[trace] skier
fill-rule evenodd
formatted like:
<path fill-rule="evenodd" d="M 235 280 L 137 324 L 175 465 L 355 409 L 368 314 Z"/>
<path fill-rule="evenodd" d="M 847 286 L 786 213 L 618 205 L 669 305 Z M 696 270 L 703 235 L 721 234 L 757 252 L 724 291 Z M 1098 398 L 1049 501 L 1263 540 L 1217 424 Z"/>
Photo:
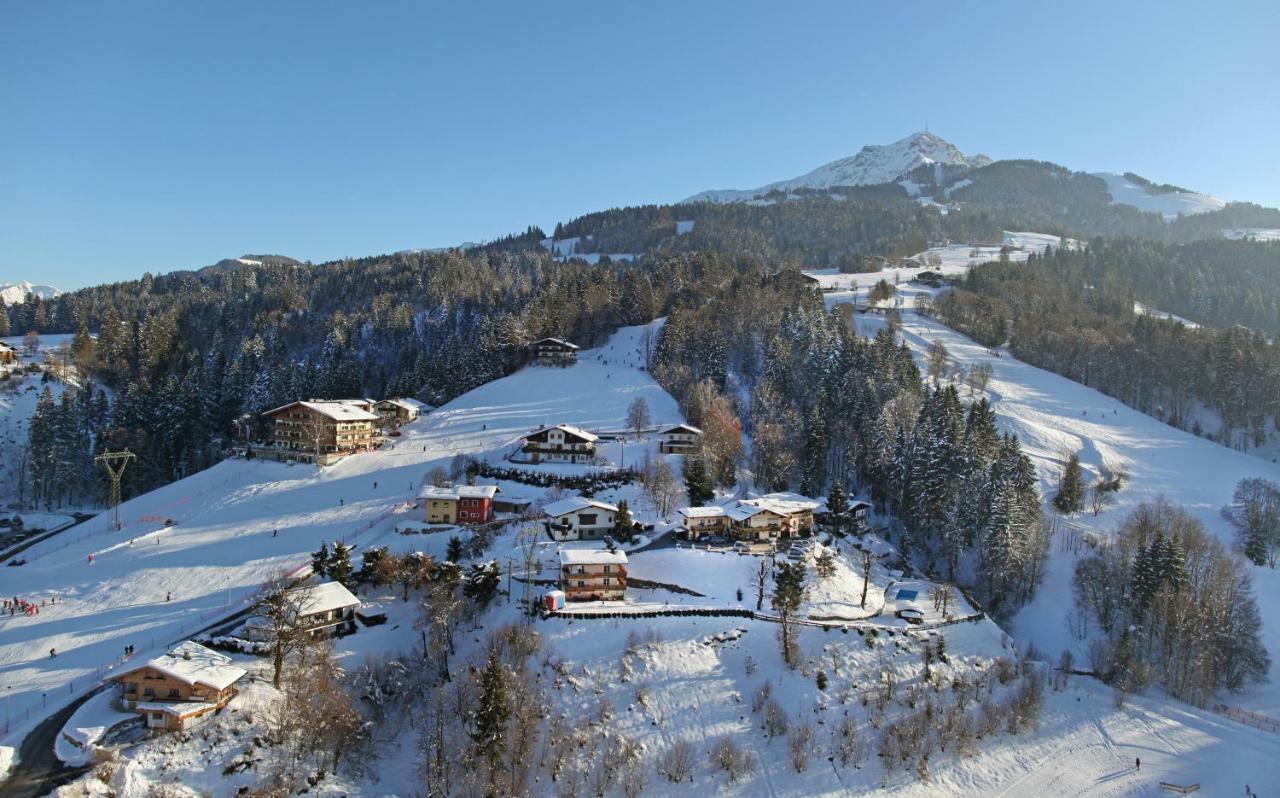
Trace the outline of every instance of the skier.
<path fill-rule="evenodd" d="M 278 533 L 278 529 L 273 529 L 273 538 L 277 537 Z"/>
<path fill-rule="evenodd" d="M 57 656 L 55 648 L 51 648 L 50 651 L 50 658 L 54 658 Z"/>
<path fill-rule="evenodd" d="M 1135 772 L 1140 772 L 1141 762 L 1140 758 L 1135 758 Z"/>
<path fill-rule="evenodd" d="M 344 504 L 344 499 L 340 498 L 340 506 L 343 506 Z"/>
<path fill-rule="evenodd" d="M 378 485 L 377 481 L 374 481 L 373 485 L 373 489 L 375 489 L 376 490 Z"/>
<path fill-rule="evenodd" d="M 168 602 L 171 600 L 171 593 L 167 591 L 165 601 Z"/>

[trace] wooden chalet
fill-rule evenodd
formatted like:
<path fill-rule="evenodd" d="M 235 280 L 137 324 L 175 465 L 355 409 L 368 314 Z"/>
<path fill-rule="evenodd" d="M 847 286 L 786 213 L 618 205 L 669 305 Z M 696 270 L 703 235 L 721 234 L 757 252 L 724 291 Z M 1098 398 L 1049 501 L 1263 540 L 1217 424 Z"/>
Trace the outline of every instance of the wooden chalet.
<path fill-rule="evenodd" d="M 375 449 L 375 426 L 379 421 L 379 416 L 373 412 L 373 403 L 368 400 L 353 400 L 319 400 L 297 401 L 261 414 L 273 423 L 272 442 L 276 448 L 310 455 L 345 454 Z"/>
<path fill-rule="evenodd" d="M 567 498 L 547 504 L 543 507 L 548 531 L 555 540 L 562 541 L 588 539 L 601 539 L 612 533 L 619 508 L 615 505 L 580 496 Z"/>
<path fill-rule="evenodd" d="M 299 624 L 308 630 L 311 637 L 327 637 L 344 635 L 356 631 L 355 613 L 362 603 L 340 582 L 331 581 L 292 589 L 290 593 L 297 595 Z"/>
<path fill-rule="evenodd" d="M 699 428 L 683 423 L 664 430 L 660 433 L 659 452 L 666 454 L 688 454 L 696 451 L 702 432 Z"/>
<path fill-rule="evenodd" d="M 388 398 L 376 402 L 373 407 L 375 414 L 379 416 L 380 426 L 392 428 L 414 421 L 430 409 L 427 405 L 410 398 Z"/>
<path fill-rule="evenodd" d="M 568 366 L 577 362 L 579 347 L 571 342 L 559 338 L 547 337 L 535 341 L 529 346 L 530 356 L 533 363 L 537 365 L 560 366 Z"/>
<path fill-rule="evenodd" d="M 782 537 L 796 537 L 809 534 L 813 527 L 815 511 L 822 506 L 821 502 L 795 493 L 777 492 L 751 499 L 740 500 L 726 509 L 731 533 L 738 538 L 755 542 L 771 540 Z"/>
<path fill-rule="evenodd" d="M 230 657 L 188 640 L 180 644 L 162 656 L 154 658 L 139 666 L 110 677 L 120 688 L 120 705 L 143 715 L 147 729 L 176 730 L 186 728 L 194 722 L 222 709 L 237 693 L 234 685 L 247 674 L 246 670 L 234 664 Z"/>
<path fill-rule="evenodd" d="M 724 507 L 718 506 L 682 507 L 678 512 L 682 518 L 682 530 L 688 540 L 697 540 L 708 535 L 721 535 L 726 533 L 730 526 L 730 519 Z"/>
<path fill-rule="evenodd" d="M 560 551 L 560 589 L 564 592 L 566 599 L 572 601 L 597 600 L 622 600 L 625 594 L 627 574 L 627 556 L 624 552 L 595 549 L 583 549 L 567 548 Z"/>
<path fill-rule="evenodd" d="M 18 354 L 16 349 L 7 343 L 0 341 L 0 365 L 12 365 L 18 362 Z"/>
<path fill-rule="evenodd" d="M 566 463 L 589 464 L 595 459 L 598 436 L 574 426 L 566 424 L 559 424 L 534 431 L 525 437 L 519 449 L 510 459 L 515 462 L 538 463 Z"/>

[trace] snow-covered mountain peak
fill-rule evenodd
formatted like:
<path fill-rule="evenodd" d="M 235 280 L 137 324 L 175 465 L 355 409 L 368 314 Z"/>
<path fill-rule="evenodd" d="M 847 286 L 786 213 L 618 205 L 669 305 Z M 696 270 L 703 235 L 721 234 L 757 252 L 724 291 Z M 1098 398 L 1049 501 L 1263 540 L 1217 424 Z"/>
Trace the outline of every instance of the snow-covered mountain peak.
<path fill-rule="evenodd" d="M 824 189 L 839 186 L 875 185 L 895 182 L 922 165 L 937 164 L 976 168 L 990 163 L 991 159 L 983 155 L 967 156 L 955 146 L 933 133 L 922 130 L 889 145 L 865 145 L 856 155 L 829 163 L 799 177 L 773 183 L 753 190 L 717 190 L 702 192 L 684 201 L 734 202 L 750 200 L 775 190 L 788 191 L 805 188 L 812 189 Z"/>
<path fill-rule="evenodd" d="M 0 283 L 0 305 L 22 304 L 29 294 L 34 294 L 40 298 L 51 299 L 63 293 L 60 289 L 47 285 L 33 284 L 26 281 L 14 283 Z"/>

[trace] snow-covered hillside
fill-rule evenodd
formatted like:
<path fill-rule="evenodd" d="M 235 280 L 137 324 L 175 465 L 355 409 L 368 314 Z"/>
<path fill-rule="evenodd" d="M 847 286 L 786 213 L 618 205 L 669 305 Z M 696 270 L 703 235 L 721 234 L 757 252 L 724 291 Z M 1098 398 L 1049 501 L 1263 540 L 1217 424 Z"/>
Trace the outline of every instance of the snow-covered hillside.
<path fill-rule="evenodd" d="M 525 433 L 545 423 L 567 422 L 591 429 L 624 429 L 628 406 L 639 396 L 646 400 L 654 424 L 681 420 L 675 401 L 643 371 L 644 326 L 619 330 L 602 348 L 581 352 L 579 364 L 568 368 L 527 368 L 478 388 L 407 427 L 391 448 L 351 458 L 325 469 L 234 459 L 122 504 L 123 532 L 110 532 L 105 515 L 24 551 L 27 565 L 4 569 L 3 594 L 35 601 L 58 599 L 36 617 L 0 616 L 0 684 L 8 685 L 15 718 L 31 710 L 30 723 L 40 720 L 41 693 L 67 701 L 116 665 L 126 644 L 145 657 L 241 607 L 270 575 L 305 564 L 322 542 L 342 539 L 359 547 L 407 540 L 395 534 L 396 521 L 421 519 L 407 509 L 429 467 L 447 464 L 455 453 L 500 454 Z M 11 746 L 30 725 L 23 721 L 0 744 Z M 176 520 L 172 527 L 144 518 Z"/>
<path fill-rule="evenodd" d="M 25 281 L 14 283 L 0 283 L 0 304 L 21 304 L 29 294 L 33 294 L 41 298 L 48 299 L 53 298 L 63 293 L 61 290 L 49 285 L 35 284 Z"/>
<path fill-rule="evenodd" d="M 1175 191 L 1160 193 L 1151 193 L 1143 186 L 1118 173 L 1097 173 L 1094 175 L 1105 181 L 1111 196 L 1111 203 L 1131 205 L 1145 212 L 1159 213 L 1167 219 L 1176 218 L 1179 214 L 1191 215 L 1219 210 L 1225 207 L 1227 203 L 1219 198 L 1193 192 Z"/>
<path fill-rule="evenodd" d="M 999 355 L 931 319 L 908 313 L 903 315 L 902 336 L 922 360 L 931 342 L 942 342 L 957 365 L 989 364 L 995 372 L 987 392 L 1003 429 L 1015 433 L 1039 470 L 1042 492 L 1047 499 L 1053 495 L 1067 454 L 1077 452 L 1085 469 L 1096 476 L 1102 467 L 1127 470 L 1131 478 L 1112 505 L 1098 516 L 1083 513 L 1068 520 L 1074 528 L 1108 537 L 1123 517 L 1140 504 L 1163 496 L 1182 505 L 1213 534 L 1231 545 L 1236 530 L 1220 513 L 1240 479 L 1255 476 L 1280 482 L 1280 465 L 1182 432 L 1083 385 L 1021 362 L 1004 352 Z M 1051 546 L 1049 573 L 1033 602 L 1019 613 L 1009 630 L 1020 642 L 1032 642 L 1052 654 L 1072 648 L 1078 662 L 1088 661 L 1085 644 L 1069 635 L 1066 618 L 1074 603 L 1070 586 L 1075 556 L 1055 543 Z M 1251 710 L 1275 716 L 1280 713 L 1280 685 L 1275 664 L 1272 680 L 1229 700 Z M 1252 569 L 1259 608 L 1280 607 L 1280 572 L 1266 568 Z M 1280 621 L 1264 610 L 1263 642 L 1274 657 L 1280 653 Z M 860 330 L 872 334 L 885 323 L 881 317 L 858 317 Z"/>
<path fill-rule="evenodd" d="M 683 202 L 736 202 L 749 200 L 775 190 L 788 191 L 802 188 L 823 189 L 838 186 L 852 186 L 873 185 L 896 182 L 921 165 L 932 164 L 955 165 L 977 168 L 992 161 L 984 155 L 966 155 L 953 145 L 934 134 L 927 132 L 919 132 L 888 145 L 866 145 L 856 155 L 829 163 L 799 177 L 776 182 L 752 190 L 713 190 L 700 193 L 688 198 Z"/>

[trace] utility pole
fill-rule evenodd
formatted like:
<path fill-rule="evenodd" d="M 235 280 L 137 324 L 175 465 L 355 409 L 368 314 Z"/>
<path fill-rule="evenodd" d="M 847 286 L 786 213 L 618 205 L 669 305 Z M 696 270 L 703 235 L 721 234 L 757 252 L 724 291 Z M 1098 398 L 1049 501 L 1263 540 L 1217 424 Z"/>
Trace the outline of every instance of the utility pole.
<path fill-rule="evenodd" d="M 109 506 L 113 513 L 112 528 L 117 530 L 121 528 L 118 508 L 121 501 L 121 480 L 128 462 L 137 458 L 127 448 L 119 452 L 105 452 L 95 457 L 95 461 L 100 463 L 108 473 L 111 483 Z"/>

